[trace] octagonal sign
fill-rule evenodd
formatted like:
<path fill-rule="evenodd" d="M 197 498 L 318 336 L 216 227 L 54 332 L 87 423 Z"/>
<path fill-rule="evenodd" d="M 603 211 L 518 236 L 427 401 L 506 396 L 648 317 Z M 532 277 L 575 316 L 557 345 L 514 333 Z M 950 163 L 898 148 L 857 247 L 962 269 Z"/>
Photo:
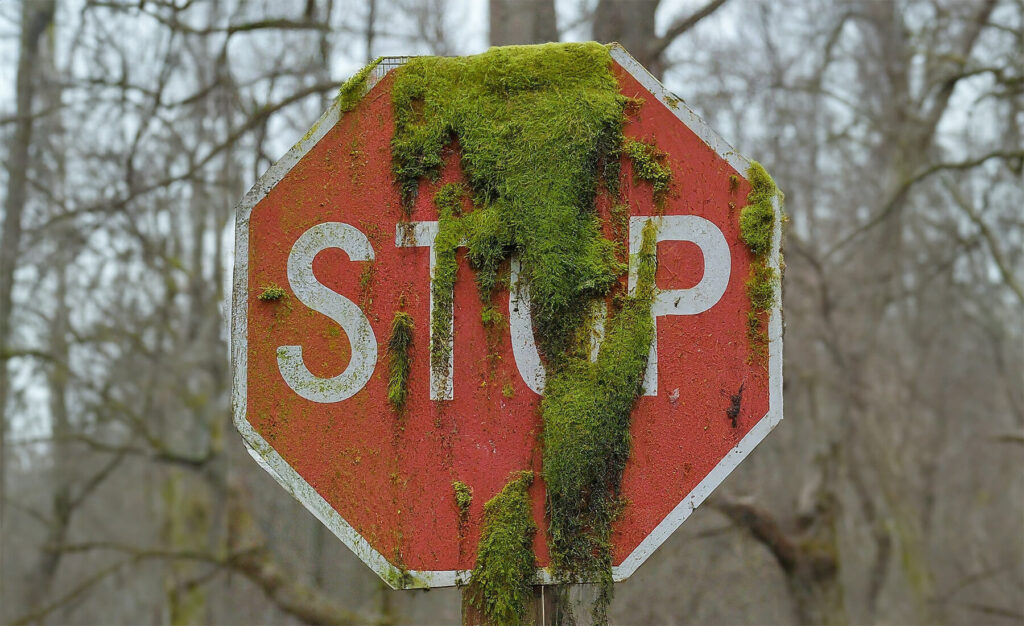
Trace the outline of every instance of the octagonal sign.
<path fill-rule="evenodd" d="M 505 324 L 487 329 L 481 322 L 482 306 L 464 250 L 458 252 L 447 374 L 431 364 L 432 278 L 439 215 L 430 198 L 444 183 L 463 180 L 456 145 L 450 147 L 438 181 L 424 181 L 408 214 L 392 170 L 392 70 L 405 60 L 391 57 L 378 64 L 366 78 L 361 100 L 336 102 L 302 140 L 260 178 L 237 208 L 232 338 L 234 421 L 254 459 L 392 587 L 447 586 L 467 581 L 475 561 L 485 503 L 502 489 L 512 472 L 531 468 L 541 477 L 542 423 L 539 407 L 546 374 L 533 334 L 528 285 L 519 283 L 517 261 L 506 262 L 495 306 Z M 756 259 L 740 237 L 740 214 L 751 188 L 749 163 L 617 45 L 611 45 L 611 68 L 622 94 L 635 100 L 623 129 L 624 137 L 655 143 L 675 176 L 663 203 L 655 203 L 649 184 L 632 177 L 631 162 L 623 156 L 621 202 L 629 211 L 619 238 L 624 249 L 637 253 L 645 223 L 657 224 L 656 294 L 651 311 L 656 328 L 643 385 L 630 417 L 631 452 L 620 483 L 626 506 L 613 525 L 613 579 L 621 581 L 633 573 L 782 418 L 782 327 L 777 283 L 773 307 L 759 315 L 768 336 L 759 354 L 750 339 L 751 300 L 746 288 Z M 388 403 L 389 343 L 395 312 L 401 310 L 413 320 L 406 407 L 399 413 Z M 534 542 L 540 583 L 549 581 L 544 481 L 537 479 L 529 489 L 538 529 Z M 773 198 L 774 226 L 761 263 L 779 270 L 780 210 Z M 452 487 L 457 480 L 473 491 L 468 510 L 461 510 Z M 610 224 L 609 203 L 598 197 L 596 211 Z"/>

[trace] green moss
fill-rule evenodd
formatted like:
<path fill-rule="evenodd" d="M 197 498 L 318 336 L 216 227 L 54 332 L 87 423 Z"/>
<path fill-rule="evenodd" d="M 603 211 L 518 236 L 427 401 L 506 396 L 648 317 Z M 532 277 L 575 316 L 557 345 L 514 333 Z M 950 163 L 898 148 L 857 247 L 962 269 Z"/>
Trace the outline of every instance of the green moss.
<path fill-rule="evenodd" d="M 746 283 L 746 291 L 753 310 L 761 312 L 767 312 L 774 306 L 776 288 L 778 281 L 778 275 L 775 269 L 760 262 L 754 262 L 751 267 L 751 273 Z"/>
<path fill-rule="evenodd" d="M 534 317 L 542 350 L 550 360 L 557 360 L 566 346 L 565 338 L 582 322 L 589 299 L 607 293 L 623 269 L 614 257 L 614 244 L 601 236 L 600 224 L 593 207 L 598 181 L 617 158 L 625 100 L 618 92 L 607 49 L 597 44 L 553 44 L 538 46 L 495 48 L 479 56 L 455 58 L 420 57 L 395 70 L 392 98 L 396 128 L 392 142 L 393 171 L 407 206 L 413 202 L 421 179 L 437 180 L 446 147 L 458 142 L 460 162 L 473 196 L 475 209 L 462 217 L 441 208 L 435 284 L 447 290 L 454 279 L 454 245 L 464 238 L 481 293 L 496 285 L 498 265 L 514 253 L 519 255 L 534 298 Z"/>
<path fill-rule="evenodd" d="M 666 164 L 667 155 L 652 144 L 634 140 L 627 140 L 624 145 L 623 150 L 632 162 L 634 179 L 645 181 L 651 184 L 655 201 L 658 206 L 662 205 L 670 189 L 673 176 L 671 168 Z"/>
<path fill-rule="evenodd" d="M 628 233 L 628 224 L 630 208 L 628 204 L 616 203 L 610 209 L 609 214 L 613 235 L 620 240 L 624 240 Z"/>
<path fill-rule="evenodd" d="M 481 312 L 481 320 L 484 326 L 488 328 L 496 328 L 503 324 L 505 320 L 505 316 L 500 313 L 496 308 L 489 304 L 484 306 Z"/>
<path fill-rule="evenodd" d="M 448 376 L 448 358 L 451 348 L 452 333 L 450 312 L 453 305 L 454 286 L 457 273 L 456 252 L 462 238 L 461 223 L 453 218 L 450 206 L 438 203 L 439 221 L 438 233 L 434 241 L 436 261 L 431 285 L 432 295 L 431 335 L 430 357 L 432 370 L 443 379 Z"/>
<path fill-rule="evenodd" d="M 597 621 L 605 621 L 604 611 L 612 593 L 610 527 L 621 508 L 619 490 L 622 472 L 630 451 L 629 423 L 633 404 L 641 389 L 651 339 L 654 331 L 650 311 L 654 293 L 656 230 L 653 222 L 648 222 L 643 231 L 643 244 L 637 257 L 638 279 L 636 292 L 623 299 L 622 307 L 613 319 L 595 363 L 578 357 L 548 380 L 542 405 L 544 432 L 543 476 L 546 483 L 552 565 L 555 572 L 571 581 L 596 580 L 601 583 L 602 592 L 595 610 Z"/>
<path fill-rule="evenodd" d="M 515 391 L 514 387 L 511 382 L 505 382 L 502 388 L 502 396 L 508 399 L 514 398 Z"/>
<path fill-rule="evenodd" d="M 748 204 L 740 211 L 740 227 L 741 237 L 754 256 L 746 286 L 746 290 L 751 307 L 748 313 L 748 338 L 753 357 L 761 358 L 767 354 L 768 335 L 763 326 L 763 318 L 774 307 L 780 280 L 778 272 L 767 263 L 771 250 L 776 218 L 773 199 L 782 197 L 774 182 L 762 165 L 752 161 L 746 175 L 752 187 L 747 199 Z"/>
<path fill-rule="evenodd" d="M 463 201 L 469 194 L 468 188 L 463 183 L 449 183 L 442 186 L 434 195 L 433 200 L 440 214 L 457 217 L 462 215 L 463 211 Z"/>
<path fill-rule="evenodd" d="M 413 338 L 413 320 L 409 314 L 400 311 L 395 313 L 392 324 L 391 333 L 388 344 L 389 368 L 388 399 L 389 403 L 396 412 L 400 412 L 404 409 L 408 393 L 408 380 L 411 368 L 410 361 L 410 355 Z"/>
<path fill-rule="evenodd" d="M 535 558 L 532 547 L 533 539 L 537 529 L 534 523 L 528 489 L 533 480 L 533 472 L 525 471 L 516 474 L 501 491 L 485 504 L 483 526 L 476 563 L 469 586 L 470 602 L 487 617 L 490 622 L 501 625 L 517 625 L 523 623 L 529 601 L 532 597 L 532 586 L 535 569 Z"/>
<path fill-rule="evenodd" d="M 335 100 L 339 107 L 340 113 L 345 113 L 350 111 L 360 102 L 366 91 L 366 83 L 370 74 L 382 60 L 380 56 L 371 63 L 365 66 L 345 82 L 340 88 Z"/>
<path fill-rule="evenodd" d="M 467 485 L 461 481 L 455 480 L 452 484 L 454 493 L 455 501 L 460 513 L 460 518 L 464 519 L 468 513 L 472 500 L 472 489 Z"/>
<path fill-rule="evenodd" d="M 625 111 L 638 103 L 620 96 L 607 48 L 596 44 L 549 44 L 490 49 L 486 54 L 460 58 L 418 57 L 394 71 L 392 94 L 395 130 L 391 145 L 393 174 L 409 211 L 423 180 L 438 180 L 448 150 L 457 149 L 466 186 L 444 185 L 432 197 L 440 216 L 435 248 L 431 366 L 446 375 L 451 335 L 450 309 L 457 270 L 456 247 L 465 246 L 484 308 L 483 321 L 500 323 L 489 310 L 501 265 L 515 255 L 521 260 L 521 276 L 530 284 L 537 341 L 548 365 L 548 385 L 542 405 L 545 479 L 548 491 L 549 542 L 554 574 L 559 581 L 601 580 L 602 599 L 594 609 L 603 622 L 611 590 L 610 526 L 621 508 L 619 493 L 622 469 L 629 454 L 629 417 L 640 390 L 653 329 L 650 313 L 653 291 L 655 226 L 648 224 L 638 259 L 640 280 L 635 294 L 620 298 L 595 364 L 589 361 L 589 342 L 582 342 L 592 304 L 615 290 L 627 266 L 620 259 L 622 243 L 604 238 L 594 202 L 601 185 L 612 195 L 618 194 Z M 518 623 L 530 592 L 534 561 L 529 541 L 534 531 L 526 490 L 528 473 L 515 479 L 485 507 L 485 527 L 472 580 L 477 605 L 500 623 Z M 668 193 L 672 178 L 663 153 L 646 143 L 631 142 L 637 179 L 650 182 L 656 199 Z M 627 209 L 616 212 L 617 237 L 625 238 Z"/>
<path fill-rule="evenodd" d="M 282 288 L 275 284 L 270 284 L 265 286 L 264 285 L 262 292 L 256 297 L 261 301 L 267 302 L 279 300 L 287 296 L 287 292 Z"/>
<path fill-rule="evenodd" d="M 741 209 L 740 216 L 741 237 L 753 254 L 758 257 L 766 255 L 770 252 L 775 223 L 775 215 L 773 200 L 778 193 L 775 183 L 762 166 L 756 162 L 751 162 L 747 176 L 752 188 L 747 198 L 748 204 Z"/>

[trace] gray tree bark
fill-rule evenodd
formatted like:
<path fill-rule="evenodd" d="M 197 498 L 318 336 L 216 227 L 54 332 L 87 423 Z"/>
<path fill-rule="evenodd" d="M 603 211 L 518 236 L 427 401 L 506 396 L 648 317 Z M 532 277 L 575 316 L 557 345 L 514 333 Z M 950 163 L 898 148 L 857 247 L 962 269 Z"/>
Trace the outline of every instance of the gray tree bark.
<path fill-rule="evenodd" d="M 22 8 L 19 56 L 16 81 L 16 124 L 8 159 L 9 178 L 0 243 L 0 528 L 4 528 L 6 492 L 7 415 L 6 410 L 10 383 L 7 366 L 10 355 L 12 300 L 14 272 L 18 262 L 27 194 L 29 152 L 33 129 L 33 100 L 37 84 L 34 75 L 42 35 L 54 24 L 55 0 L 25 1 Z M 7 551 L 0 544 L 0 558 Z M 0 612 L 0 621 L 5 617 Z"/>
<path fill-rule="evenodd" d="M 557 27 L 554 0 L 490 0 L 489 33 L 491 45 L 496 46 L 527 44 L 534 44 L 558 41 L 559 37 Z"/>

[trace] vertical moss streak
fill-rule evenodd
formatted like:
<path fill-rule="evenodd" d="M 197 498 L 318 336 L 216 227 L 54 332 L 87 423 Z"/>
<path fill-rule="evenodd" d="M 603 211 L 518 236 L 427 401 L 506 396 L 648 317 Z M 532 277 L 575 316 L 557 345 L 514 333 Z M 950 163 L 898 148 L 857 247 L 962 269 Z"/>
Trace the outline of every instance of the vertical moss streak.
<path fill-rule="evenodd" d="M 746 286 L 746 290 L 751 306 L 748 312 L 748 338 L 752 358 L 763 358 L 767 353 L 769 339 L 762 319 L 775 305 L 777 288 L 780 280 L 778 272 L 768 264 L 776 220 L 773 202 L 780 194 L 774 182 L 763 166 L 754 160 L 747 171 L 747 177 L 751 185 L 746 204 L 740 212 L 740 230 L 741 238 L 754 256 Z"/>
<path fill-rule="evenodd" d="M 399 311 L 395 313 L 392 323 L 388 347 L 389 366 L 388 401 L 394 411 L 400 412 L 404 410 L 408 392 L 408 380 L 411 370 L 410 355 L 413 338 L 413 320 L 407 313 Z"/>
<path fill-rule="evenodd" d="M 636 291 L 626 299 L 611 323 L 596 362 L 576 357 L 549 380 L 542 403 L 544 426 L 543 476 L 546 483 L 549 521 L 549 541 L 554 570 L 568 575 L 569 580 L 598 580 L 602 588 L 594 614 L 601 623 L 612 592 L 610 528 L 622 507 L 619 491 L 622 473 L 630 451 L 630 415 L 635 400 L 640 392 L 651 340 L 654 332 L 650 309 L 654 294 L 656 228 L 651 220 L 644 228 L 642 247 L 634 261 L 639 269 Z"/>

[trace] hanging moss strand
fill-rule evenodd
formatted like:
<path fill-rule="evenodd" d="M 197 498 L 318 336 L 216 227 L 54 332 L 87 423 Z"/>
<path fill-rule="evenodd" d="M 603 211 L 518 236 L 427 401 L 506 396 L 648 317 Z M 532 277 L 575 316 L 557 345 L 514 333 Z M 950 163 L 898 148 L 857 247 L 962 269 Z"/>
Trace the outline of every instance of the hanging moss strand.
<path fill-rule="evenodd" d="M 780 279 L 778 271 L 768 264 L 775 227 L 776 216 L 773 202 L 780 194 L 772 178 L 759 162 L 753 161 L 747 171 L 747 177 L 752 187 L 747 198 L 747 205 L 742 208 L 740 214 L 740 236 L 754 257 L 745 287 L 750 304 L 747 333 L 752 359 L 763 359 L 767 354 L 769 337 L 764 327 L 764 317 L 774 307 Z"/>
<path fill-rule="evenodd" d="M 621 508 L 619 492 L 622 474 L 630 449 L 630 416 L 633 405 L 640 392 L 654 330 L 650 310 L 654 292 L 656 230 L 653 221 L 644 227 L 642 246 L 634 261 L 637 265 L 637 286 L 612 321 L 595 363 L 578 357 L 550 379 L 542 403 L 544 449 L 543 475 L 547 489 L 547 509 L 549 517 L 549 539 L 554 570 L 567 575 L 571 581 L 597 580 L 601 585 L 601 595 L 594 609 L 597 620 L 604 623 L 612 590 L 610 528 Z"/>
<path fill-rule="evenodd" d="M 392 323 L 390 336 L 388 344 L 389 368 L 389 378 L 387 395 L 389 403 L 394 411 L 400 412 L 404 410 L 408 394 L 408 381 L 411 369 L 411 362 L 410 355 L 413 338 L 413 320 L 409 314 L 400 311 L 395 313 Z"/>

